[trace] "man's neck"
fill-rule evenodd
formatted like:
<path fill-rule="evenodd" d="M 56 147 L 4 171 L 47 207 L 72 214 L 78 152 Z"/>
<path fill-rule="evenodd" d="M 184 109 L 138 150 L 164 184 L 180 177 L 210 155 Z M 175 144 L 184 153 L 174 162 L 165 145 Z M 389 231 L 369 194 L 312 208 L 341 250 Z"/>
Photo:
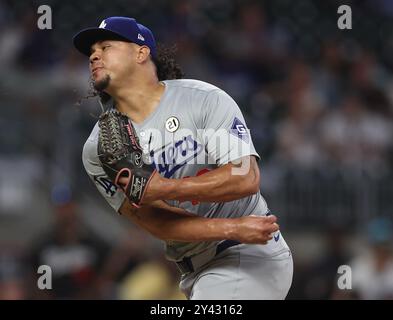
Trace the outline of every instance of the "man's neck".
<path fill-rule="evenodd" d="M 137 123 L 143 122 L 158 106 L 165 88 L 164 84 L 160 82 L 151 80 L 153 81 L 149 81 L 136 83 L 132 83 L 119 89 L 114 93 L 110 93 L 116 104 L 116 108 L 121 112 L 129 116 L 131 120 Z"/>

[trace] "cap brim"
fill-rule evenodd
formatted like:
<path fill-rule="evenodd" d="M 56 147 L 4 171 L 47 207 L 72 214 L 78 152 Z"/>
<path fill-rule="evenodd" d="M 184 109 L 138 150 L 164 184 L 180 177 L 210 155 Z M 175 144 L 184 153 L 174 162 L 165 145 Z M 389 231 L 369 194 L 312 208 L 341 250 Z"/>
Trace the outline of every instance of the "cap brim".
<path fill-rule="evenodd" d="M 73 43 L 76 49 L 86 56 L 90 56 L 91 52 L 91 46 L 95 43 L 99 41 L 108 40 L 118 40 L 125 41 L 129 42 L 129 40 L 115 32 L 101 28 L 90 28 L 82 30 L 73 37 Z"/>

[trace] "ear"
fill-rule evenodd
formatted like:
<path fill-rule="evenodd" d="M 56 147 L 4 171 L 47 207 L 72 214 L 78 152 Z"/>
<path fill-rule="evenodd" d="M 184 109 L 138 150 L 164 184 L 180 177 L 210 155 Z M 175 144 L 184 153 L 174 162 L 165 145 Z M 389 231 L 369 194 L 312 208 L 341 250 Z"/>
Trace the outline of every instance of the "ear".
<path fill-rule="evenodd" d="M 137 57 L 136 55 L 137 63 L 143 63 L 149 58 L 150 54 L 150 48 L 144 45 L 138 48 Z"/>

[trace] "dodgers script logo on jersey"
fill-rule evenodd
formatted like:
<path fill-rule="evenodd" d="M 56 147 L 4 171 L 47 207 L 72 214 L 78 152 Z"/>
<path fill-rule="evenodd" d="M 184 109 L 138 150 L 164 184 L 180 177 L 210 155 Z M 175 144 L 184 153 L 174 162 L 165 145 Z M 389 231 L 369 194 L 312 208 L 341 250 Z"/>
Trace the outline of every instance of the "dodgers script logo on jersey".
<path fill-rule="evenodd" d="M 159 173 L 164 175 L 165 178 L 170 178 L 178 170 L 197 157 L 204 150 L 203 145 L 193 138 L 192 135 L 188 135 L 177 141 L 168 144 L 164 146 L 158 151 L 150 150 L 150 156 L 154 165 Z"/>

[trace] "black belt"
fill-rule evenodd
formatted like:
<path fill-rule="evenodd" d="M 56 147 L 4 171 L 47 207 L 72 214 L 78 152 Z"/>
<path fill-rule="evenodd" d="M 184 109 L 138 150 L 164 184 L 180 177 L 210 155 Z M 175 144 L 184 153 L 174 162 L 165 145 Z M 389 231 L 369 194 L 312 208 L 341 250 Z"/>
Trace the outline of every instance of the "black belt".
<path fill-rule="evenodd" d="M 186 257 L 181 260 L 182 261 L 177 261 L 176 263 L 179 269 L 183 274 L 190 273 L 195 271 L 192 261 L 192 257 Z M 216 256 L 228 248 L 237 245 L 241 243 L 239 241 L 231 240 L 225 240 L 217 245 L 215 255 L 213 256 Z"/>

